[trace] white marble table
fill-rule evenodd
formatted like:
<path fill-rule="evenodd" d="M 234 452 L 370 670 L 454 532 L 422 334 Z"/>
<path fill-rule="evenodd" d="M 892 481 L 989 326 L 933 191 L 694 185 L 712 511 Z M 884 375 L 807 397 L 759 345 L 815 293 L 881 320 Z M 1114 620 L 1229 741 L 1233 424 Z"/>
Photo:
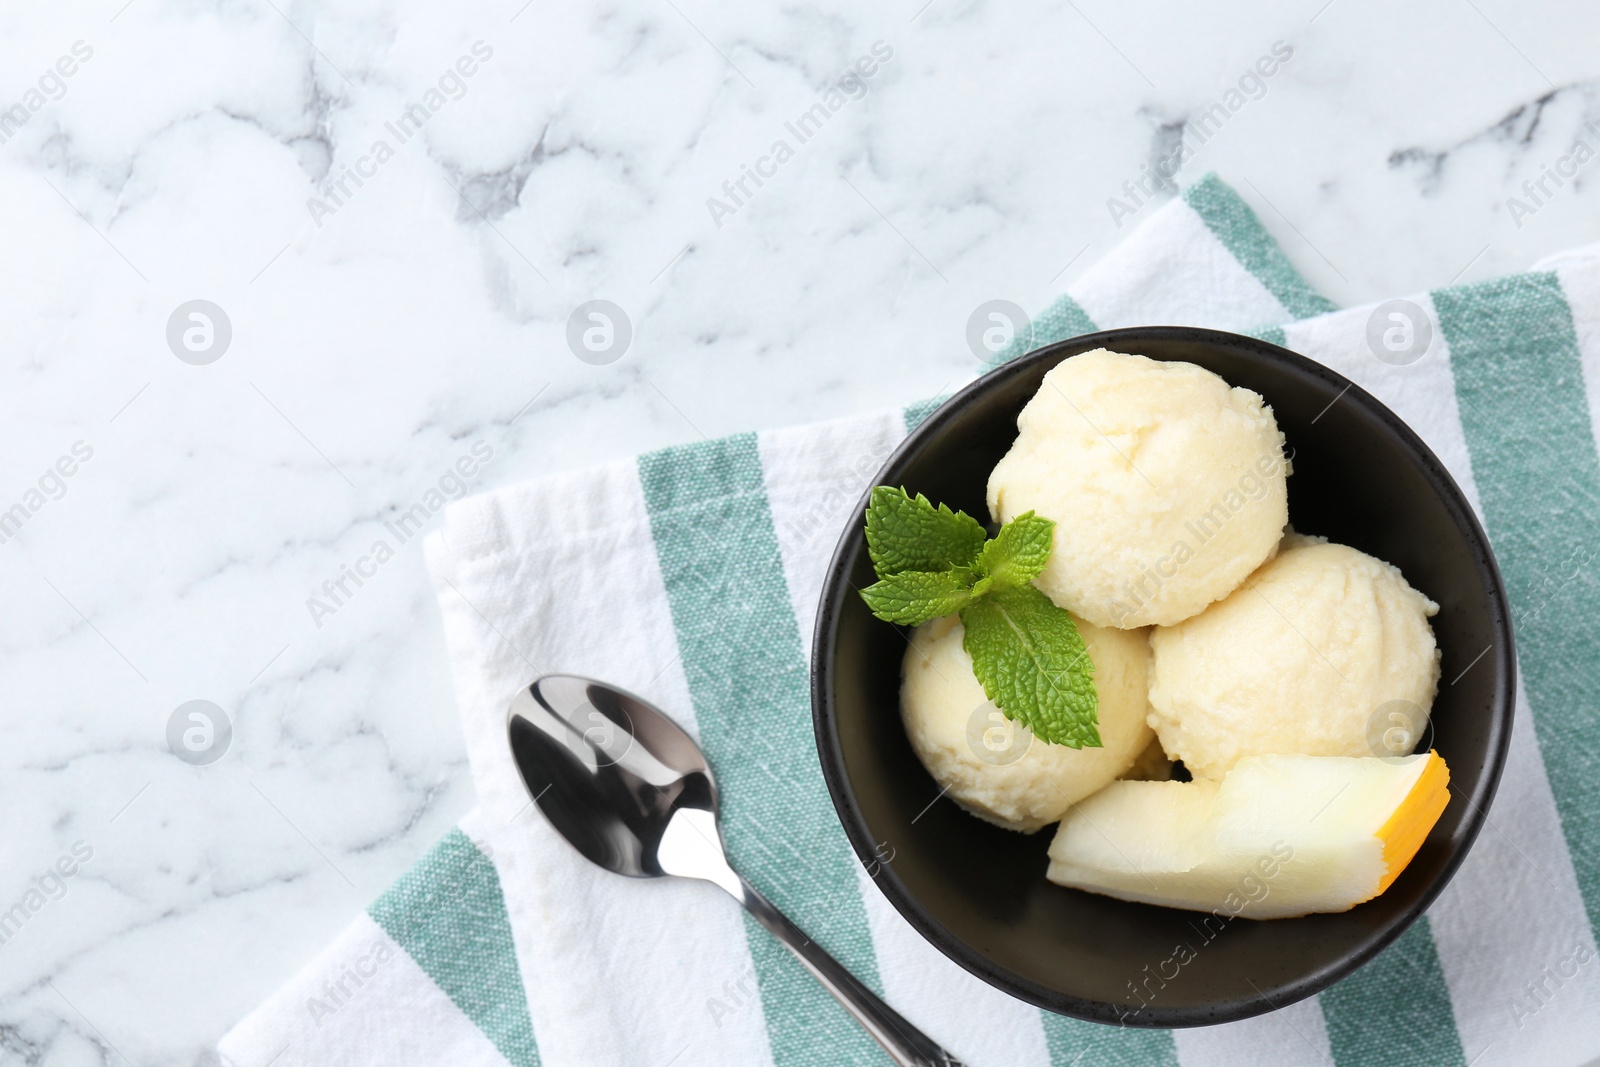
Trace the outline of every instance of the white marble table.
<path fill-rule="evenodd" d="M 1126 231 L 1107 208 L 1278 40 L 1294 54 L 1176 173 L 1180 185 L 1214 168 L 1242 192 L 1316 285 L 1348 304 L 1518 269 L 1565 247 L 1600 240 L 1600 162 L 1514 213 L 1507 202 L 1583 140 L 1600 147 L 1600 15 L 1575 3 L 1530 9 L 1504 0 L 1250 2 L 1226 13 L 1092 0 L 1012 6 L 959 1 L 742 7 L 689 0 L 334 4 L 316 0 L 10 4 L 0 18 L 0 110 L 0 164 L 1 511 L 23 505 L 1 546 L 0 910 L 41 891 L 43 900 L 0 946 L 0 1063 L 188 1065 L 450 827 L 472 802 L 435 611 L 415 539 L 356 583 L 344 577 L 385 529 L 474 452 L 473 491 L 670 443 L 888 405 L 932 394 L 976 368 L 962 336 L 969 311 L 996 296 L 1036 309 Z M 565 341 L 573 308 L 600 297 L 625 309 L 634 338 L 614 363 L 581 362 Z M 168 719 L 191 699 L 219 705 L 234 731 L 220 761 L 189 766 L 168 748 Z M 871 77 L 802 143 L 787 127 L 873 52 Z M 182 318 L 167 342 L 173 312 L 197 298 L 222 309 L 231 338 Z"/>

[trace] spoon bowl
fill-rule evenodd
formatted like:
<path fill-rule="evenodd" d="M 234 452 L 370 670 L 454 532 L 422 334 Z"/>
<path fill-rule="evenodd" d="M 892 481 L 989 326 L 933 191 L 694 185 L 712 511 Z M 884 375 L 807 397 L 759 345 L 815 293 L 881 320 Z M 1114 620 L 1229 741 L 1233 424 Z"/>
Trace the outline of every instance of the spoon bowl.
<path fill-rule="evenodd" d="M 730 893 L 814 975 L 902 1067 L 961 1067 L 955 1058 L 883 1002 L 734 871 L 727 860 L 718 825 L 718 792 L 710 765 L 694 740 L 670 717 L 641 698 L 595 680 L 572 675 L 544 675 L 516 695 L 507 714 L 508 744 L 529 796 L 555 829 L 591 862 L 615 873 L 638 878 L 677 876 L 710 881 Z"/>
<path fill-rule="evenodd" d="M 708 813 L 714 826 L 717 812 L 717 790 L 711 768 L 693 739 L 672 719 L 633 695 L 576 675 L 546 675 L 518 693 L 508 719 L 509 742 L 520 773 L 536 805 L 562 836 L 597 866 L 631 877 L 658 877 L 673 873 L 661 867 L 660 842 L 678 810 Z"/>

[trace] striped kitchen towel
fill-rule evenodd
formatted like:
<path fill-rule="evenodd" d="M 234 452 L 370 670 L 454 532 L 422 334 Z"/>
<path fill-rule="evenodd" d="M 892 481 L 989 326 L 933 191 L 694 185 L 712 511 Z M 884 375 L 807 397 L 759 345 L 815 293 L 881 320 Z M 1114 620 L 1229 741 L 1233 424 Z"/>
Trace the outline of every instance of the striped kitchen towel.
<path fill-rule="evenodd" d="M 1016 337 L 998 358 L 1093 329 L 1170 322 L 1252 332 L 1320 360 L 1378 396 L 1419 432 L 1466 490 L 1496 545 L 1516 614 L 1522 682 L 1510 761 L 1484 833 L 1429 915 L 1368 966 L 1319 996 L 1246 1022 L 1174 1032 L 1125 1030 L 1053 1016 L 1003 995 L 946 960 L 898 917 L 849 848 L 825 790 L 813 748 L 807 681 L 811 623 L 826 561 L 874 471 L 931 405 L 687 445 L 462 501 L 428 542 L 480 806 L 305 971 L 226 1036 L 219 1051 L 233 1067 L 406 1062 L 565 1067 L 879 1064 L 887 1059 L 779 946 L 711 885 L 620 879 L 586 863 L 530 807 L 504 748 L 504 712 L 513 692 L 537 674 L 558 670 L 600 676 L 650 697 L 700 739 L 722 782 L 727 840 L 736 865 L 815 937 L 912 1020 L 974 1067 L 1368 1064 L 1578 1067 L 1600 1055 L 1600 780 L 1590 772 L 1600 739 L 1587 677 L 1599 663 L 1600 464 L 1591 416 L 1600 406 L 1600 256 L 1572 255 L 1541 271 L 1341 312 L 1307 286 L 1239 197 L 1209 176 L 1159 211 Z"/>

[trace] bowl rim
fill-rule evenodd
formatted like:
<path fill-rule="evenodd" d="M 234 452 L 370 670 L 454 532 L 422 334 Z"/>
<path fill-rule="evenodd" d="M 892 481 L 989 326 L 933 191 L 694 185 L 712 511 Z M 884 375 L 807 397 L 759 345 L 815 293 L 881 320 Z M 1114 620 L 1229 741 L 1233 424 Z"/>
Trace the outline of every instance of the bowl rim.
<path fill-rule="evenodd" d="M 1432 905 L 1462 864 L 1482 829 L 1507 762 L 1515 712 L 1517 662 L 1511 612 L 1504 582 L 1488 537 L 1462 489 L 1429 446 L 1397 414 L 1362 387 L 1315 360 L 1259 338 L 1208 328 L 1163 325 L 1128 327 L 1099 331 L 1053 342 L 985 372 L 942 402 L 899 443 L 862 493 L 832 553 L 821 588 L 812 642 L 811 689 L 814 734 L 823 776 L 837 815 L 857 856 L 899 914 L 944 955 L 993 987 L 1050 1012 L 1094 1022 L 1143 1028 L 1180 1028 L 1236 1021 L 1269 1012 L 1322 991 L 1362 967 L 1401 936 Z M 1278 988 L 1277 999 L 1264 994 L 1187 1007 L 1148 1005 L 1130 1020 L 1111 1003 L 1069 995 L 1039 984 L 989 960 L 955 936 L 921 907 L 889 862 L 880 857 L 845 770 L 832 699 L 839 586 L 849 582 L 844 568 L 871 490 L 939 434 L 947 421 L 998 385 L 1045 362 L 1053 363 L 1099 348 L 1134 352 L 1142 341 L 1185 342 L 1247 350 L 1250 354 L 1285 363 L 1361 403 L 1393 432 L 1437 494 L 1471 548 L 1488 585 L 1493 649 L 1507 666 L 1495 689 L 1483 775 L 1473 796 L 1461 795 L 1469 806 L 1458 847 L 1417 900 L 1368 943 L 1347 950 L 1339 959 Z"/>

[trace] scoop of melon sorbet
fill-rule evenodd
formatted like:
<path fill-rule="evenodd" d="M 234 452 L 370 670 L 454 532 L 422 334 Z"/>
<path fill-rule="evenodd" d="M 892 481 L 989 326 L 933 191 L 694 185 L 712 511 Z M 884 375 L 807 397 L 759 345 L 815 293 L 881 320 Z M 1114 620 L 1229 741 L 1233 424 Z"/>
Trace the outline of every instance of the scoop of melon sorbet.
<path fill-rule="evenodd" d="M 1241 757 L 1268 754 L 1331 756 L 1405 756 L 1423 734 L 1440 675 L 1440 656 L 1429 621 L 1439 606 L 1410 586 L 1397 568 L 1353 548 L 1290 534 L 1279 553 L 1233 593 L 1194 618 L 1152 631 L 1151 721 L 1165 750 L 1199 778 L 1221 779 Z"/>
<path fill-rule="evenodd" d="M 993 518 L 1002 523 L 1030 510 L 1055 522 L 1053 552 L 1035 584 L 1057 604 L 1097 626 L 1127 628 L 1178 623 L 1226 595 L 1273 553 L 1287 523 L 1286 477 L 1290 470 L 1274 415 L 1261 397 L 1191 363 L 1161 361 L 1099 349 L 1069 358 L 1045 375 L 1041 387 L 1019 415 L 1017 442 L 991 472 L 987 500 Z"/>
<path fill-rule="evenodd" d="M 1030 833 L 1059 820 L 1072 805 L 1128 771 L 1155 738 L 1148 724 L 1148 632 L 1100 628 L 1075 619 L 1093 664 L 1102 747 L 1076 749 L 1041 741 L 1020 724 L 1010 721 L 986 698 L 963 644 L 964 630 L 956 614 L 918 626 L 903 662 L 902 719 L 917 756 L 935 779 L 961 807 L 999 826 Z"/>

